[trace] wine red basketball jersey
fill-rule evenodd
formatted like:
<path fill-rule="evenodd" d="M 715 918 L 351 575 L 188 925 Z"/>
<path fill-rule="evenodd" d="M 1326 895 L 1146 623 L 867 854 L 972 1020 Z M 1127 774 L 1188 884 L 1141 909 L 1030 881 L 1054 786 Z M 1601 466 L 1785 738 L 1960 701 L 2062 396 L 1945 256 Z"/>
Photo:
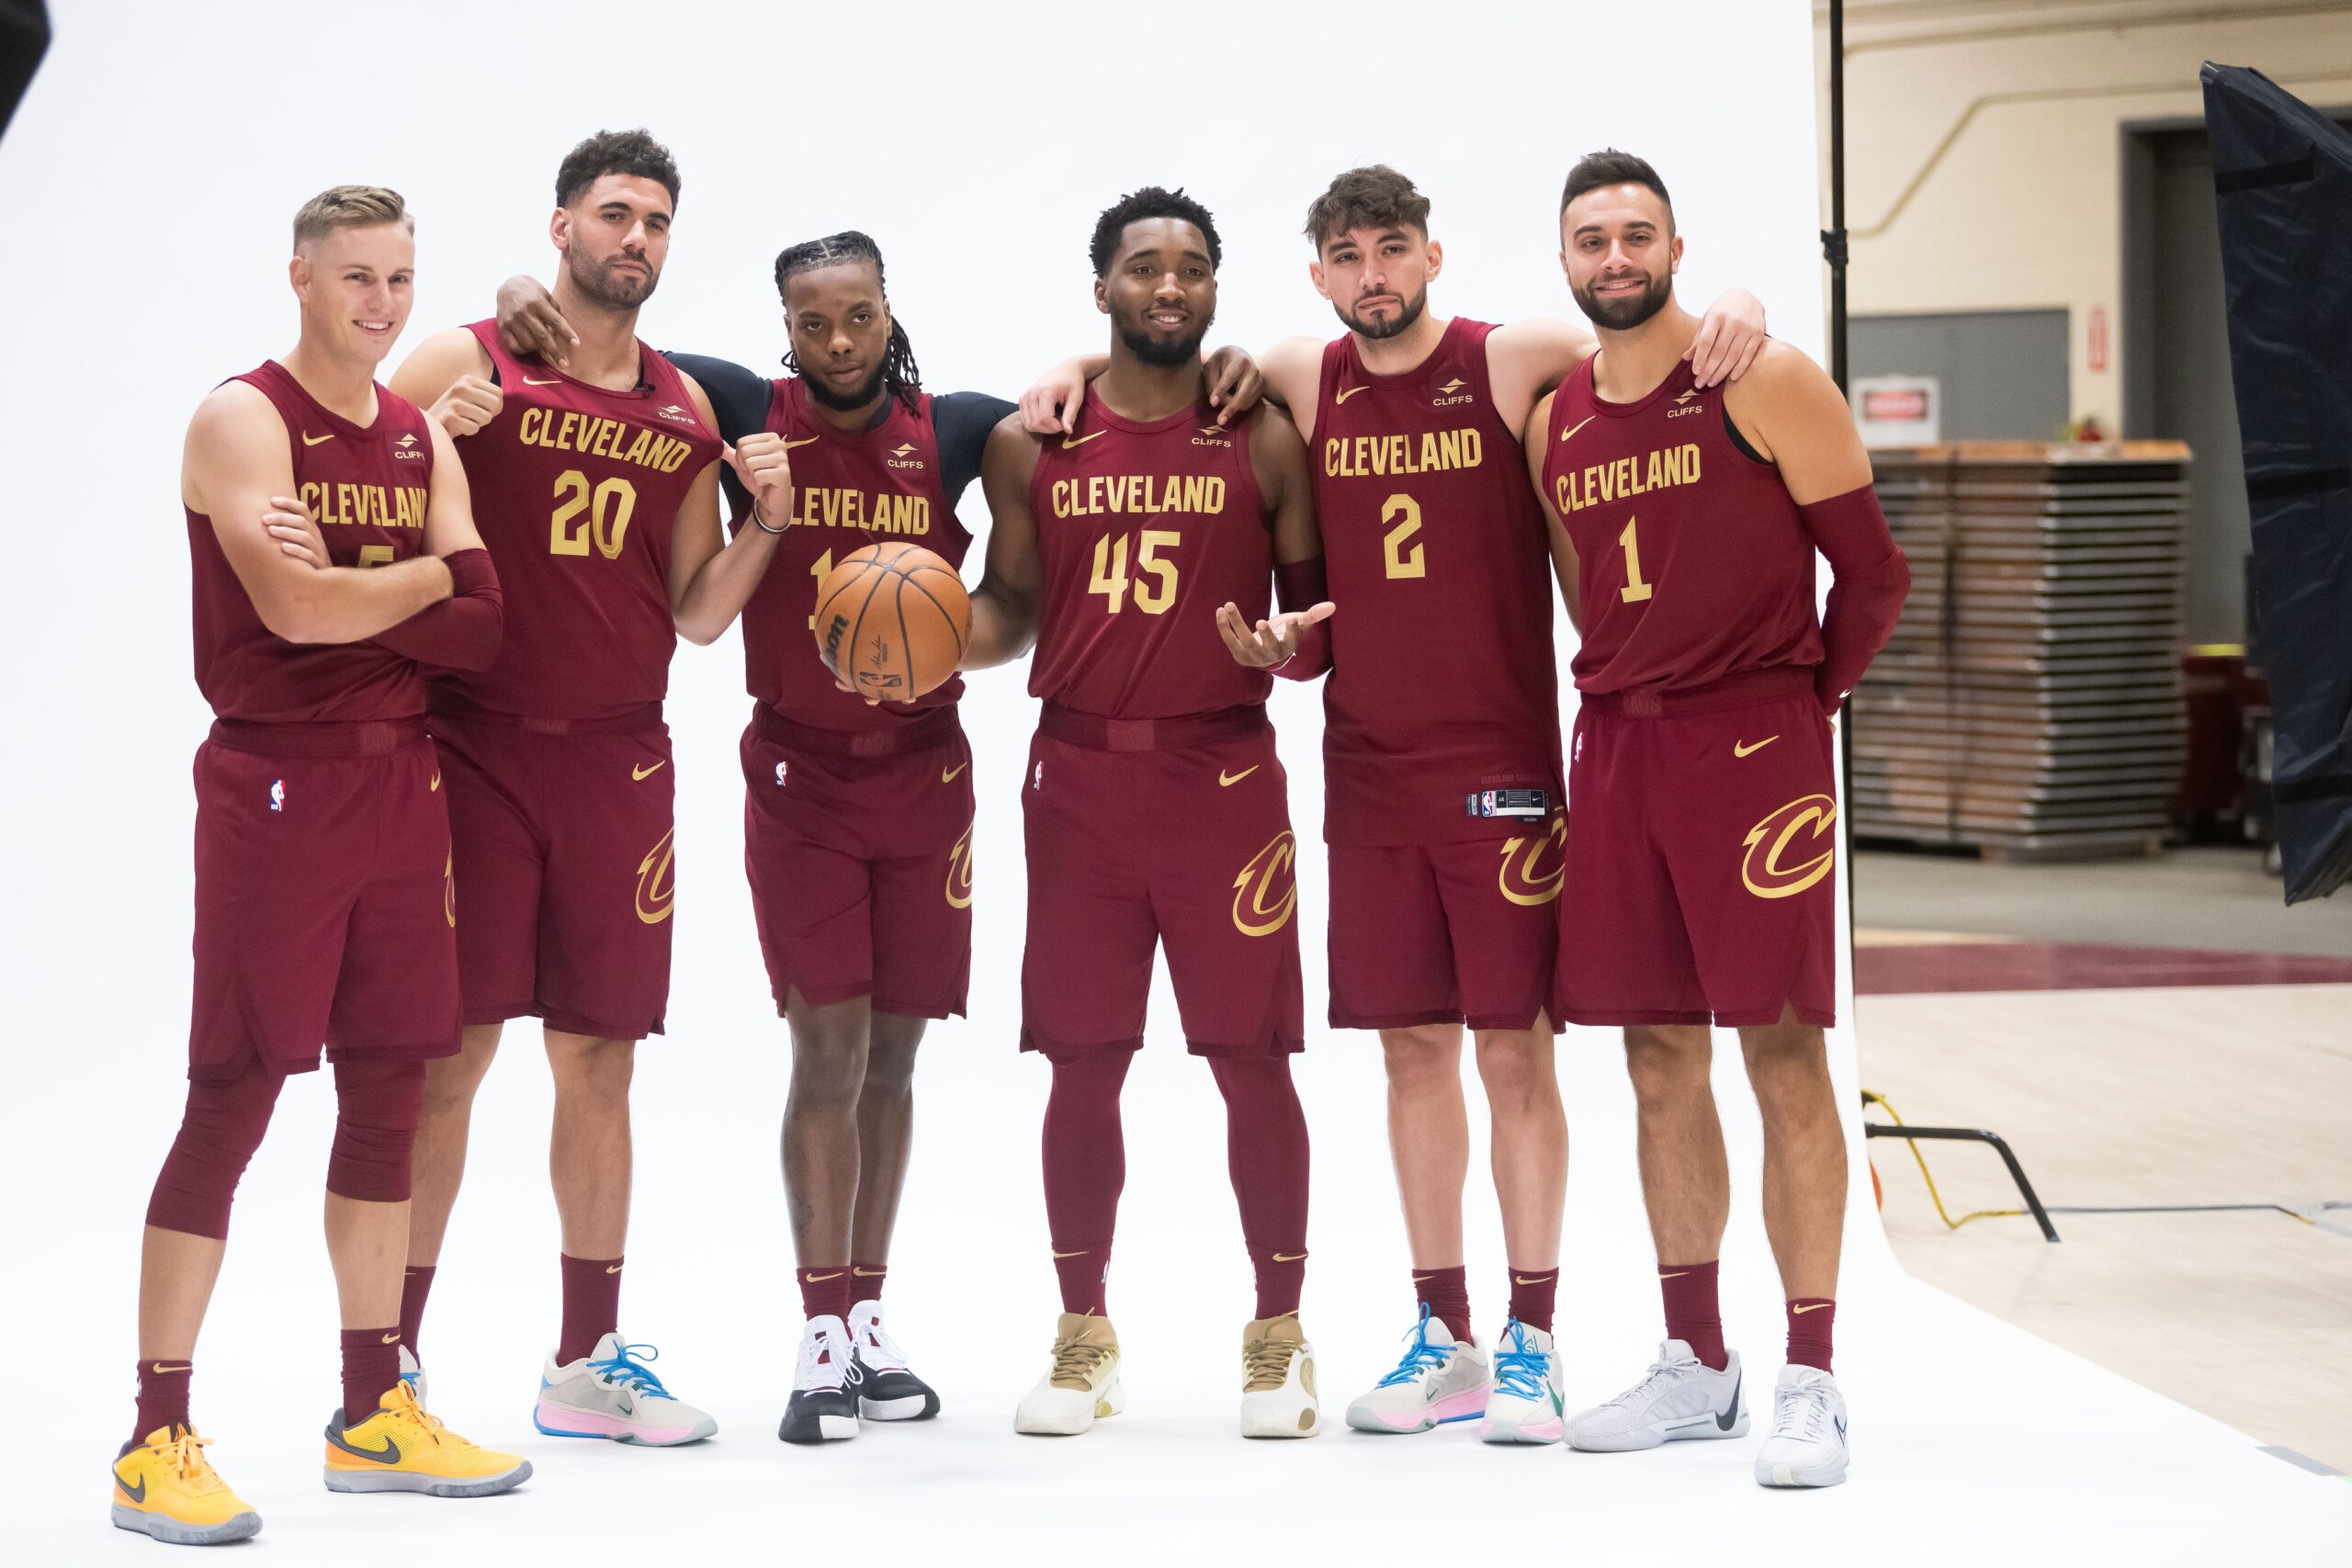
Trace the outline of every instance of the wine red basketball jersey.
<path fill-rule="evenodd" d="M 1757 670 L 1818 665 L 1824 649 L 1815 605 L 1814 547 L 1776 467 L 1749 456 L 1733 439 L 1723 407 L 1724 388 L 1698 389 L 1686 361 L 1642 400 L 1622 404 L 1600 400 L 1593 386 L 1596 359 L 1589 359 L 1558 389 L 1544 435 L 1544 490 L 1561 516 L 1578 557 L 1584 626 L 1571 672 L 1582 693 L 1690 688 Z"/>
<path fill-rule="evenodd" d="M 1467 816 L 1464 796 L 1495 788 L 1559 788 L 1560 753 L 1549 555 L 1544 525 L 1527 479 L 1519 440 L 1498 415 L 1489 384 L 1485 344 L 1493 325 L 1455 317 L 1423 364 L 1398 376 L 1374 375 L 1363 366 L 1351 333 L 1325 347 L 1315 417 L 1313 461 L 1329 593 L 1338 609 L 1329 625 L 1332 662 L 1325 694 L 1326 840 L 1335 844 L 1393 845 L 1498 836 L 1515 830 L 1515 819 Z"/>
<path fill-rule="evenodd" d="M 492 359 L 503 399 L 498 417 L 456 444 L 469 480 L 474 515 L 505 591 L 504 639 L 492 669 L 445 677 L 447 688 L 481 707 L 514 716 L 592 719 L 614 717 L 662 699 L 676 638 L 668 583 L 674 518 L 695 478 L 719 455 L 721 441 L 702 419 L 677 369 L 649 346 L 639 344 L 642 383 L 631 391 L 612 391 L 577 381 L 543 364 L 517 359 L 499 343 L 494 321 L 469 324 Z"/>
<path fill-rule="evenodd" d="M 1216 627 L 1216 610 L 1229 602 L 1251 623 L 1270 615 L 1272 558 L 1271 523 L 1249 457 L 1247 418 L 1221 429 L 1204 400 L 1163 420 L 1143 424 L 1117 416 L 1090 387 L 1074 434 L 1043 439 L 1030 491 L 1044 581 L 1038 638 L 1028 687 L 1033 696 L 1106 719 L 1167 718 L 1265 702 L 1272 677 L 1236 662 Z"/>
<path fill-rule="evenodd" d="M 945 498 L 929 394 L 921 394 L 913 410 L 894 397 L 880 425 L 847 433 L 827 423 L 811 404 L 805 384 L 797 376 L 774 381 L 766 428 L 786 442 L 795 486 L 794 513 L 766 572 L 742 614 L 747 689 L 753 697 L 798 722 L 837 731 L 895 728 L 959 699 L 964 684 L 956 675 L 911 704 L 870 704 L 840 689 L 817 650 L 812 629 L 817 588 L 842 558 L 870 545 L 901 540 L 929 549 L 960 570 L 972 538 Z"/>
<path fill-rule="evenodd" d="M 416 663 L 371 642 L 324 645 L 289 643 L 266 629 L 220 547 L 209 516 L 185 508 L 191 552 L 195 663 L 198 686 L 219 717 L 266 722 L 370 721 L 416 716 L 424 711 L 424 686 Z M 434 457 L 429 427 L 417 406 L 378 386 L 378 417 L 364 428 L 327 411 L 277 361 L 237 377 L 267 396 L 285 423 L 299 498 L 317 524 L 334 566 L 362 567 L 402 561 L 421 555 Z M 260 530 L 260 517 L 231 521 Z"/>

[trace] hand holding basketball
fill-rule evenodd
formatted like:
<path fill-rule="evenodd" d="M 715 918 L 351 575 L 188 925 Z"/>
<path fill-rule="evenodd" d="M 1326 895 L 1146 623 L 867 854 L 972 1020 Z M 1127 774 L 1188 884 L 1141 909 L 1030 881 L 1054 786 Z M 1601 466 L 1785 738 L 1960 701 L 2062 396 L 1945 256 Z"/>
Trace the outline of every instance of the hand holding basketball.
<path fill-rule="evenodd" d="M 771 530 L 785 527 L 792 514 L 794 490 L 791 467 L 782 435 L 763 431 L 750 434 L 724 451 L 726 460 L 754 501 L 760 517 Z"/>
<path fill-rule="evenodd" d="M 1295 656 L 1303 629 L 1329 618 L 1335 611 L 1335 604 L 1325 600 L 1301 612 L 1282 613 L 1251 626 L 1230 602 L 1217 609 L 1218 630 L 1236 660 L 1248 668 L 1272 668 Z"/>
<path fill-rule="evenodd" d="M 943 558 L 911 544 L 893 542 L 866 547 L 843 558 L 819 586 L 813 628 L 820 656 L 842 686 L 871 702 L 913 702 L 954 676 L 968 643 L 971 604 L 960 577 Z"/>

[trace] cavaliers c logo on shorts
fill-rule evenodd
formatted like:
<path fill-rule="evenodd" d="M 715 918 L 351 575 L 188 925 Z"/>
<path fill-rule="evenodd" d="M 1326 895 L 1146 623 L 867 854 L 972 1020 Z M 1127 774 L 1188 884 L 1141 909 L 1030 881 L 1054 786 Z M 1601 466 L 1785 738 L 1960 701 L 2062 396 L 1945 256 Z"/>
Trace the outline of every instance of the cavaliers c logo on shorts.
<path fill-rule="evenodd" d="M 650 925 L 668 919 L 673 911 L 675 889 L 672 876 L 674 828 L 665 832 L 639 863 L 635 899 L 636 913 L 640 920 Z"/>
<path fill-rule="evenodd" d="M 1835 838 L 1825 846 L 1820 840 L 1833 832 L 1838 809 L 1834 796 L 1812 793 L 1774 810 L 1746 834 L 1742 877 L 1747 891 L 1762 898 L 1785 898 L 1806 891 L 1827 874 L 1834 862 Z M 1820 852 L 1810 858 L 1799 858 L 1817 848 Z M 1811 832 L 1798 840 L 1809 825 Z"/>
<path fill-rule="evenodd" d="M 1248 862 L 1235 880 L 1232 911 L 1234 926 L 1246 936 L 1260 937 L 1278 931 L 1290 919 L 1297 897 L 1295 875 L 1295 840 L 1292 830 L 1284 829 Z"/>
<path fill-rule="evenodd" d="M 1555 815 L 1548 830 L 1530 837 L 1512 837 L 1502 846 L 1502 864 L 1498 873 L 1498 888 L 1503 897 L 1515 905 L 1538 908 L 1557 898 L 1564 884 L 1565 861 L 1559 852 L 1565 841 L 1566 815 Z"/>
<path fill-rule="evenodd" d="M 968 825 L 952 848 L 944 891 L 945 901 L 951 908 L 962 909 L 971 905 L 973 881 L 971 840 L 972 825 Z"/>

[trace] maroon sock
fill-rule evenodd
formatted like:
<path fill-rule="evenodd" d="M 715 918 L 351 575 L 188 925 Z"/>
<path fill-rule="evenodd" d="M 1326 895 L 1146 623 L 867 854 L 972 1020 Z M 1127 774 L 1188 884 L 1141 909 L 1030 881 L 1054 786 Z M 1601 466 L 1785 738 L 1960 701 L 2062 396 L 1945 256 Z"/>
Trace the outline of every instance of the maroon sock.
<path fill-rule="evenodd" d="M 1545 1270 L 1525 1270 L 1514 1267 L 1510 1270 L 1510 1315 L 1527 1326 L 1547 1333 L 1552 1333 L 1559 1268 L 1555 1266 Z"/>
<path fill-rule="evenodd" d="M 813 1319 L 821 1316 L 833 1316 L 845 1321 L 853 1303 L 853 1280 L 850 1264 L 800 1268 L 797 1275 L 805 1319 Z"/>
<path fill-rule="evenodd" d="M 1728 1361 L 1718 1303 L 1718 1260 L 1697 1264 L 1659 1264 L 1659 1272 L 1668 1338 L 1683 1340 L 1702 1363 L 1714 1371 L 1724 1371 Z"/>
<path fill-rule="evenodd" d="M 412 1266 L 407 1267 L 403 1276 L 400 1318 L 401 1343 L 422 1362 L 419 1343 L 422 1320 L 437 1266 Z"/>
<path fill-rule="evenodd" d="M 400 1382 L 398 1354 L 400 1337 L 397 1325 L 379 1328 L 345 1329 L 340 1335 L 344 1423 L 346 1428 L 362 1424 L 379 1409 L 382 1395 Z"/>
<path fill-rule="evenodd" d="M 175 1358 L 144 1359 L 138 1365 L 135 1387 L 137 1406 L 132 1441 L 143 1444 L 151 1432 L 189 1424 L 188 1405 L 192 1362 Z"/>
<path fill-rule="evenodd" d="M 1465 1267 L 1459 1265 L 1439 1269 L 1415 1269 L 1411 1275 L 1418 1302 L 1432 1318 L 1441 1320 L 1456 1340 L 1468 1340 L 1472 1335 Z"/>
<path fill-rule="evenodd" d="M 1826 1373 L 1833 1371 L 1832 1358 L 1836 1305 L 1833 1300 L 1819 1298 L 1792 1299 L 1786 1303 L 1787 1318 L 1786 1359 L 1789 1363 L 1814 1367 Z"/>
<path fill-rule="evenodd" d="M 1046 1208 L 1064 1312 L 1105 1314 L 1105 1285 L 1119 1197 L 1124 1185 L 1125 1157 L 1119 1097 L 1134 1052 L 1116 1047 L 1050 1056 L 1053 1077 L 1043 1122 L 1042 1149 Z"/>
<path fill-rule="evenodd" d="M 888 1264 L 867 1264 L 852 1262 L 853 1306 L 858 1302 L 870 1301 L 879 1302 L 887 1280 Z"/>
<path fill-rule="evenodd" d="M 591 1356 L 603 1336 L 616 1331 L 624 1258 L 585 1259 L 561 1254 L 562 1313 L 560 1335 L 555 1358 L 559 1366 Z"/>
<path fill-rule="evenodd" d="M 1288 1055 L 1260 1057 L 1213 1057 L 1208 1060 L 1227 1111 L 1228 1168 L 1254 1272 L 1258 1320 L 1296 1314 L 1300 1303 L 1307 1249 L 1306 1242 L 1309 1179 L 1308 1130 L 1292 1077 Z"/>

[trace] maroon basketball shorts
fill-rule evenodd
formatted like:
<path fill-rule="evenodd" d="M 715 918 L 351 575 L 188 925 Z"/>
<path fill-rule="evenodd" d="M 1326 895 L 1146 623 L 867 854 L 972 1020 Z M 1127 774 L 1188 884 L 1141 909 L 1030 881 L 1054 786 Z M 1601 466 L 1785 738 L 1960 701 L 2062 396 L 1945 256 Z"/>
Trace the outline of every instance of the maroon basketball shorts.
<path fill-rule="evenodd" d="M 189 1050 L 191 1078 L 234 1077 L 256 1057 L 269 1073 L 316 1069 L 322 1041 L 332 1060 L 374 1054 L 417 1057 L 449 1055 L 458 1048 L 458 984 L 450 886 L 451 843 L 434 750 L 420 719 L 370 724 L 260 725 L 220 720 L 196 755 L 194 993 Z"/>
<path fill-rule="evenodd" d="M 669 987 L 674 881 L 672 750 L 657 709 L 608 724 L 442 711 L 437 705 L 430 720 L 442 761 L 455 853 L 458 955 L 466 1021 L 469 1026 L 535 1015 L 554 1030 L 606 1039 L 635 1040 L 662 1030 Z"/>
<path fill-rule="evenodd" d="M 745 863 L 763 952 L 779 1014 L 795 988 L 814 1007 L 867 996 L 875 1011 L 933 1020 L 964 1013 L 970 964 L 974 804 L 970 751 L 953 707 L 934 709 L 900 729 L 851 735 L 798 725 L 762 705 L 740 743 L 745 780 Z"/>
<path fill-rule="evenodd" d="M 1330 1023 L 1340 1029 L 1400 1029 L 1430 1024 L 1465 1023 L 1474 1030 L 1532 1029 L 1549 1000 L 1555 952 L 1565 818 L 1556 815 L 1499 838 L 1400 846 L 1329 846 L 1330 905 L 1328 936 Z"/>
<path fill-rule="evenodd" d="M 1172 721 L 1108 721 L 1048 706 L 1032 745 L 1023 786 L 1029 915 L 1023 976 L 1024 1049 L 1136 1048 L 1142 1040 L 1156 945 L 1163 947 L 1189 1047 L 1194 1054 L 1239 1055 L 1293 1052 L 1303 1047 L 1303 996 L 1296 919 L 1295 841 L 1289 824 L 1285 774 L 1262 709 L 1256 706 Z"/>
<path fill-rule="evenodd" d="M 1771 1024 L 1790 1003 L 1799 1021 L 1826 1028 L 1834 1022 L 1837 810 L 1831 731 L 1804 671 L 1769 671 L 1685 692 L 1618 694 L 1583 698 L 1571 748 L 1566 859 L 1555 989 L 1556 1016 L 1577 1024 Z"/>

